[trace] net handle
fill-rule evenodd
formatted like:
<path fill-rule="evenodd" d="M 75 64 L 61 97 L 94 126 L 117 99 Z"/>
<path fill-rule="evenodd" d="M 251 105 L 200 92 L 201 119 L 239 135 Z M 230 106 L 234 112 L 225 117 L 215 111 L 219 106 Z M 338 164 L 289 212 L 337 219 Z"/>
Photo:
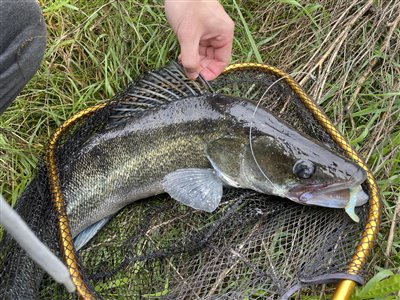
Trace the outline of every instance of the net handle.
<path fill-rule="evenodd" d="M 241 63 L 231 65 L 225 69 L 224 73 L 232 72 L 236 70 L 253 69 L 276 75 L 283 78 L 290 87 L 297 95 L 306 107 L 312 113 L 315 118 L 323 127 L 329 135 L 345 152 L 352 159 L 367 173 L 367 184 L 370 192 L 369 209 L 368 218 L 362 234 L 361 239 L 356 248 L 351 260 L 348 264 L 347 272 L 352 275 L 359 274 L 369 255 L 372 250 L 378 234 L 381 216 L 381 203 L 379 189 L 372 173 L 364 161 L 352 147 L 329 119 L 320 106 L 308 96 L 298 83 L 289 75 L 277 68 L 269 65 L 256 63 Z M 338 285 L 333 296 L 332 300 L 345 300 L 349 299 L 355 287 L 356 282 L 349 280 L 341 280 Z"/>

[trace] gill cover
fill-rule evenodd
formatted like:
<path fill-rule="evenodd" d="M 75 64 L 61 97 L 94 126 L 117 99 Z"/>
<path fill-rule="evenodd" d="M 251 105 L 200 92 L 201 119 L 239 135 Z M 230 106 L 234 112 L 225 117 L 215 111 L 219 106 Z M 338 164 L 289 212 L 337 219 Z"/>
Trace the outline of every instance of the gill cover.
<path fill-rule="evenodd" d="M 227 185 L 234 187 L 243 187 L 240 183 L 241 163 L 243 155 L 244 150 L 246 146 L 243 140 L 237 137 L 231 136 L 226 136 L 226 137 L 210 142 L 207 146 L 207 157 L 217 174 L 223 181 Z"/>
<path fill-rule="evenodd" d="M 264 165 L 268 163 L 269 156 L 268 149 L 263 142 L 269 137 L 259 137 L 253 140 L 250 145 L 248 138 L 229 136 L 225 137 L 209 143 L 207 149 L 207 155 L 209 160 L 217 174 L 226 185 L 234 187 L 252 189 L 259 192 L 283 196 L 283 191 L 273 183 L 261 169 L 258 163 L 259 158 Z M 280 169 L 283 174 L 285 169 Z M 285 174 L 281 175 L 279 176 L 285 176 Z"/>
<path fill-rule="evenodd" d="M 244 150 L 241 166 L 241 176 L 247 187 L 263 193 L 272 194 L 277 196 L 286 197 L 287 183 L 291 181 L 292 174 L 291 170 L 293 162 L 287 152 L 278 145 L 276 139 L 270 136 L 264 135 L 252 137 L 251 143 L 247 144 Z"/>

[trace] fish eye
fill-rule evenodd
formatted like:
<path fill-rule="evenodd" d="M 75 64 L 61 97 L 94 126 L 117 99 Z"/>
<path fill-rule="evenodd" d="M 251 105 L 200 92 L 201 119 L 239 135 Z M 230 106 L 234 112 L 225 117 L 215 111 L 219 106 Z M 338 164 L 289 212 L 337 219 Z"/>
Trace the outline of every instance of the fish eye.
<path fill-rule="evenodd" d="M 303 179 L 307 179 L 311 177 L 315 171 L 315 167 L 313 163 L 311 161 L 305 160 L 297 160 L 293 167 L 293 174 L 294 174 L 299 178 Z"/>

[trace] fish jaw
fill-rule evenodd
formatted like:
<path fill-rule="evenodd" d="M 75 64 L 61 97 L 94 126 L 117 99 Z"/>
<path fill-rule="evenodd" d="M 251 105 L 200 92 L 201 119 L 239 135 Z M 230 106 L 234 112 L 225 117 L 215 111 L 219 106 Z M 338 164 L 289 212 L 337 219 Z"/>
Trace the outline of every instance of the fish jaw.
<path fill-rule="evenodd" d="M 300 197 L 299 201 L 304 204 L 316 206 L 319 206 L 333 208 L 345 208 L 350 199 L 350 188 L 345 188 L 347 189 L 342 189 L 329 192 L 324 192 L 323 189 L 318 191 L 310 192 L 303 193 Z M 363 190 L 359 184 L 359 190 L 357 193 L 355 206 L 361 206 L 368 202 L 369 196 Z"/>
<path fill-rule="evenodd" d="M 334 183 L 330 185 L 325 184 L 309 186 L 304 186 L 300 188 L 294 188 L 289 191 L 288 198 L 298 203 L 305 205 L 309 205 L 333 208 L 345 208 L 348 203 L 349 203 L 351 195 L 351 190 L 357 190 L 356 196 L 355 206 L 361 206 L 368 202 L 369 198 L 368 194 L 363 191 L 361 184 L 366 180 L 366 175 L 364 171 L 360 169 L 351 179 L 345 182 Z"/>

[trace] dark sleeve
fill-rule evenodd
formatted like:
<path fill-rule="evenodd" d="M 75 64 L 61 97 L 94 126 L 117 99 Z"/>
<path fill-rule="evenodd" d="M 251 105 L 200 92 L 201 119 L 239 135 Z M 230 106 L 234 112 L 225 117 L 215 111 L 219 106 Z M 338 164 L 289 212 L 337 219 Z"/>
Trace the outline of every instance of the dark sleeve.
<path fill-rule="evenodd" d="M 41 62 L 44 54 L 46 43 L 46 29 L 44 19 L 37 0 L 0 0 L 0 114 L 5 110 L 16 97 L 27 83 L 33 77 Z"/>

